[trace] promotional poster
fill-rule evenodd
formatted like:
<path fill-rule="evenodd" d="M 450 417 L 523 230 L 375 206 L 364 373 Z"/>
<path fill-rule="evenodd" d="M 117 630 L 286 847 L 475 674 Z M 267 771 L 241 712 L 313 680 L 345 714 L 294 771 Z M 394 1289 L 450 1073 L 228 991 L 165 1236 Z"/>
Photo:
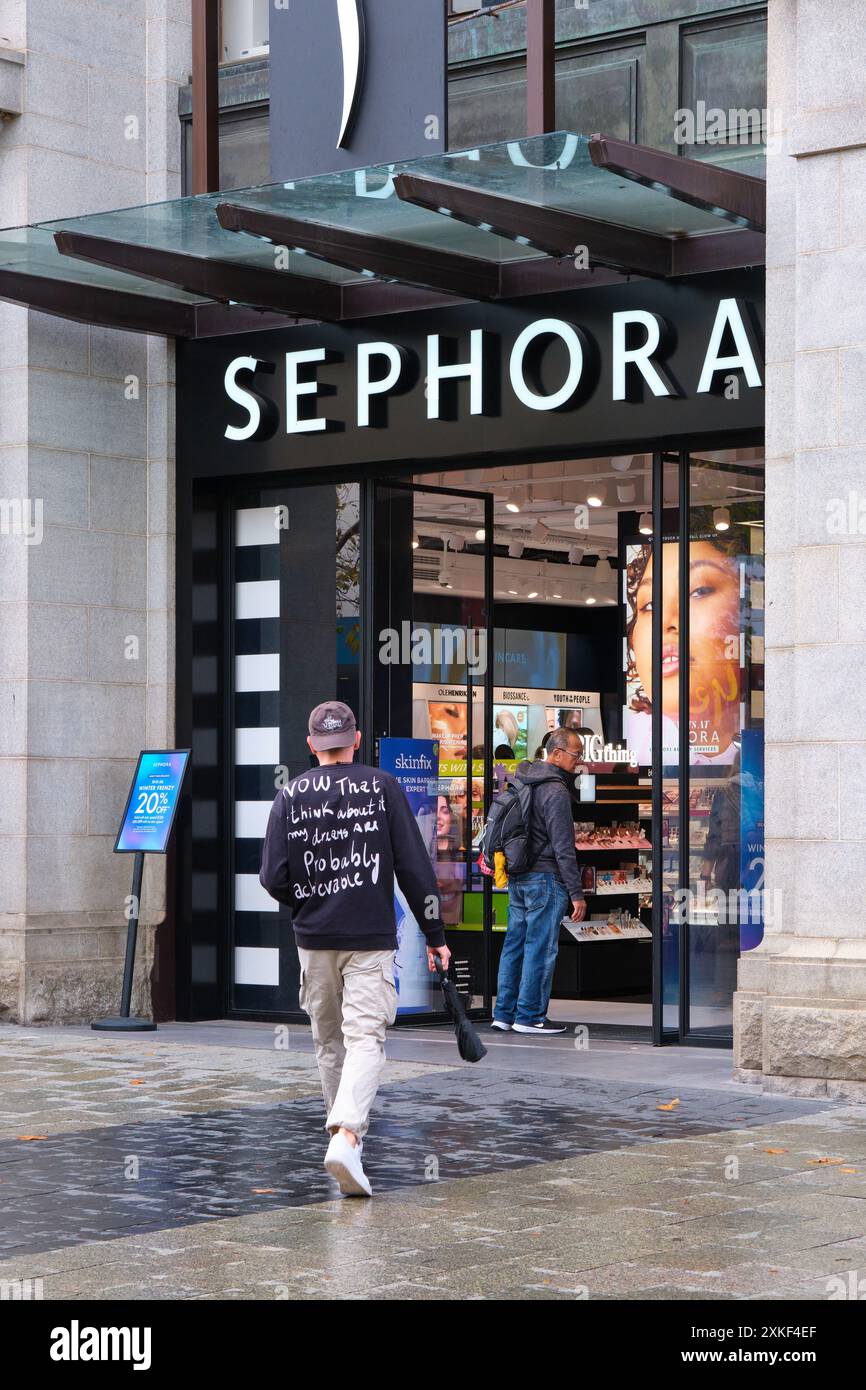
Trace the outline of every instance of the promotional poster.
<path fill-rule="evenodd" d="M 438 788 L 440 747 L 436 741 L 412 739 L 381 739 L 379 766 L 396 778 L 407 797 L 426 848 L 435 866 L 438 860 L 439 828 L 440 818 Z M 439 1003 L 441 995 L 427 967 L 425 936 L 397 884 L 395 884 L 395 903 L 398 943 L 396 962 L 396 979 L 400 1014 L 433 1011 Z"/>
<path fill-rule="evenodd" d="M 143 751 L 140 755 L 124 815 L 115 844 L 115 852 L 143 852 L 163 854 L 166 850 L 177 806 L 180 791 L 190 754 L 188 750 L 163 750 L 159 751 Z"/>

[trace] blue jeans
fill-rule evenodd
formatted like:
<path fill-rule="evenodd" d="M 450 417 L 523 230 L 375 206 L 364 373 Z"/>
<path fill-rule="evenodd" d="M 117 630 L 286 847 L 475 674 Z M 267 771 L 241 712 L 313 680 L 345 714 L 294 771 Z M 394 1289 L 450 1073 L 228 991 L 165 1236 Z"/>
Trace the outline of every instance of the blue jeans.
<path fill-rule="evenodd" d="M 558 947 L 560 924 L 569 903 L 568 893 L 558 876 L 549 872 L 529 872 L 509 880 L 509 920 L 500 960 L 494 1017 L 501 1022 L 536 1025 L 545 1019 L 549 1002 Z"/>

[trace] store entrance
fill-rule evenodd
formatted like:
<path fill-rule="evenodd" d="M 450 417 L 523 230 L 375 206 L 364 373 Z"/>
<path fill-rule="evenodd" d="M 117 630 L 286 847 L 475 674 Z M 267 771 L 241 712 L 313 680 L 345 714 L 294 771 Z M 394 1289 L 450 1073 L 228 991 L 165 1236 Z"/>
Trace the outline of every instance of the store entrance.
<path fill-rule="evenodd" d="M 408 756 L 407 792 L 416 799 L 419 824 L 427 826 L 456 973 L 473 1010 L 488 1014 L 495 999 L 498 964 L 508 920 L 508 897 L 477 870 L 478 840 L 489 805 L 525 761 L 543 758 L 548 735 L 561 726 L 579 731 L 585 752 L 574 790 L 575 849 L 588 905 L 584 923 L 561 922 L 549 1017 L 589 1027 L 595 1036 L 730 1043 L 737 954 L 760 938 L 761 922 L 742 920 L 742 888 L 762 885 L 763 554 L 761 450 L 743 449 L 580 459 L 419 475 L 411 482 L 376 483 L 373 522 L 372 609 L 378 653 L 371 663 L 369 697 L 378 761 L 394 770 L 395 759 Z M 435 993 L 419 986 L 405 1004 L 404 1021 L 425 1021 L 435 1007 Z M 437 766 L 438 778 L 423 789 L 412 773 L 412 760 L 425 757 Z M 422 956 L 409 934 L 406 959 Z M 680 750 L 678 729 L 690 730 Z"/>

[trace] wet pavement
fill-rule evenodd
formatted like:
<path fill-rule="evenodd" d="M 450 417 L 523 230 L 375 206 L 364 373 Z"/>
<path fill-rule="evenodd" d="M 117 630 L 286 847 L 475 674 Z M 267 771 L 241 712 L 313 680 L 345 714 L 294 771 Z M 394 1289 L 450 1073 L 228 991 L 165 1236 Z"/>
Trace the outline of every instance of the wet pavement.
<path fill-rule="evenodd" d="M 41 1278 L 45 1298 L 690 1298 L 828 1298 L 835 1278 L 856 1282 L 866 1274 L 866 1107 L 761 1094 L 730 1082 L 731 1054 L 592 1043 L 587 1052 L 537 1039 L 522 1047 L 497 1046 L 479 1067 L 462 1066 L 441 1038 L 395 1039 L 364 1155 L 376 1196 L 372 1203 L 342 1200 L 321 1167 L 326 1141 L 317 1079 L 305 1031 L 175 1025 L 170 1033 L 107 1041 L 85 1030 L 0 1029 L 0 1281 Z"/>

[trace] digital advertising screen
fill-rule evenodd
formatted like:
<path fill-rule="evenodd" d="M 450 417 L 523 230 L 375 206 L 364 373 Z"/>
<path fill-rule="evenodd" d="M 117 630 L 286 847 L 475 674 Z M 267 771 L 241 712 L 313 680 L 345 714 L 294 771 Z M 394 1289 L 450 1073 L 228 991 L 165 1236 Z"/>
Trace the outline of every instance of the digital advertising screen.
<path fill-rule="evenodd" d="M 141 752 L 130 792 L 114 848 L 114 852 L 142 852 L 162 854 L 166 851 L 190 754 L 190 750 L 147 750 Z"/>

